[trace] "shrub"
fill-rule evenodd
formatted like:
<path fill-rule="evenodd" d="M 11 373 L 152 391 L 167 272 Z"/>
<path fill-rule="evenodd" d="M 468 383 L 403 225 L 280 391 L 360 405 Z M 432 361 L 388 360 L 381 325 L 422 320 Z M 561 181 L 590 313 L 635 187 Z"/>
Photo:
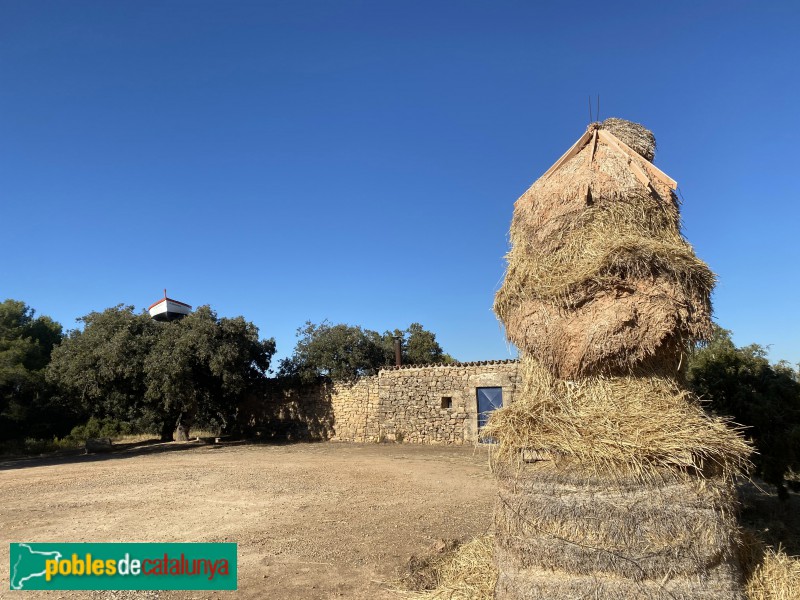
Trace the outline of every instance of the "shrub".
<path fill-rule="evenodd" d="M 109 438 L 117 438 L 135 433 L 140 433 L 140 431 L 135 431 L 133 426 L 129 423 L 108 417 L 100 419 L 95 417 L 91 417 L 86 424 L 77 426 L 73 428 L 68 437 L 73 440 L 83 442 L 87 439 L 108 437 Z"/>

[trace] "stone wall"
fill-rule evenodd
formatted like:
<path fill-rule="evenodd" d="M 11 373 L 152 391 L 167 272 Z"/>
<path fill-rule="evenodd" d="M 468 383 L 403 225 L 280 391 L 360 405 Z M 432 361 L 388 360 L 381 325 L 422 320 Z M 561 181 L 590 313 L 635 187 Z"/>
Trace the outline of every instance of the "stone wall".
<path fill-rule="evenodd" d="M 268 438 L 286 437 L 290 439 L 329 439 L 360 442 L 399 441 L 415 443 L 463 444 L 476 442 L 478 427 L 477 389 L 481 387 L 502 387 L 504 406 L 515 399 L 518 380 L 518 362 L 511 360 L 424 366 L 409 366 L 382 369 L 377 376 L 365 377 L 352 384 L 328 384 L 323 382 L 301 386 L 286 380 L 273 380 L 266 386 L 261 399 L 252 398 L 240 408 L 240 422 L 245 423 L 244 432 Z"/>
<path fill-rule="evenodd" d="M 380 428 L 378 417 L 380 403 L 379 386 L 379 376 L 362 377 L 355 384 L 345 384 L 339 383 L 334 386 L 330 397 L 332 410 L 334 417 L 334 432 L 331 439 L 354 441 L 371 441 L 380 439 Z"/>
<path fill-rule="evenodd" d="M 338 385 L 331 396 L 332 410 L 334 417 L 334 439 L 363 442 L 390 440 L 418 443 L 442 443 L 455 444 L 474 443 L 477 439 L 478 424 L 477 387 L 502 387 L 504 404 L 512 402 L 517 389 L 518 365 L 517 361 L 488 361 L 476 363 L 462 363 L 454 365 L 414 366 L 382 369 L 377 376 L 363 378 L 354 385 Z"/>
<path fill-rule="evenodd" d="M 296 440 L 328 440 L 334 435 L 334 416 L 331 404 L 332 385 L 324 381 L 308 384 L 302 384 L 292 379 L 277 378 L 266 381 L 261 389 L 247 398 L 238 407 L 237 421 L 239 432 L 247 436 L 269 440 L 273 439 Z"/>

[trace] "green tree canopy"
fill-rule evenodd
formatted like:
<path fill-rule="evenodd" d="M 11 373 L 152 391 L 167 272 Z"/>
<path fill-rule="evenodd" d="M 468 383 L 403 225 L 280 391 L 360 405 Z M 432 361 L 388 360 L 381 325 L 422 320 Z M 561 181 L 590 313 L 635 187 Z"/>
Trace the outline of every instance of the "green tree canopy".
<path fill-rule="evenodd" d="M 83 328 L 70 331 L 68 336 L 54 352 L 47 373 L 48 379 L 59 387 L 62 395 L 78 405 L 89 415 L 100 417 L 112 417 L 125 421 L 133 421 L 141 418 L 145 411 L 143 400 L 146 389 L 144 364 L 160 333 L 159 324 L 145 314 L 135 314 L 133 306 L 118 305 L 100 312 L 93 312 L 77 320 L 83 324 Z"/>
<path fill-rule="evenodd" d="M 55 352 L 48 370 L 48 377 L 70 398 L 81 405 L 90 415 L 102 418 L 109 416 L 126 421 L 139 421 L 160 427 L 162 438 L 169 439 L 178 420 L 189 426 L 196 422 L 226 426 L 234 413 L 237 401 L 253 381 L 264 376 L 275 349 L 274 340 L 259 340 L 257 327 L 241 318 L 220 318 L 206 305 L 178 321 L 163 323 L 152 320 L 146 313 L 134 314 L 133 307 L 120 305 L 101 312 L 94 312 L 82 318 L 84 329 L 73 331 Z"/>
<path fill-rule="evenodd" d="M 417 364 L 450 363 L 455 362 L 451 356 L 445 353 L 437 341 L 435 334 L 424 329 L 422 325 L 418 323 L 412 323 L 402 334 L 403 348 L 403 360 L 404 364 Z"/>
<path fill-rule="evenodd" d="M 275 350 L 274 339 L 260 340 L 257 327 L 242 317 L 220 318 L 207 306 L 203 306 L 177 322 L 163 324 L 161 332 L 145 361 L 146 400 L 165 414 L 167 424 L 181 421 L 188 425 L 197 420 L 207 425 L 212 424 L 227 428 L 234 419 L 238 401 L 257 381 L 265 377 Z"/>
<path fill-rule="evenodd" d="M 36 317 L 33 309 L 20 301 L 8 299 L 0 304 L 0 434 L 5 438 L 18 438 L 34 434 L 47 427 L 54 418 L 50 394 L 45 381 L 44 372 L 54 347 L 62 340 L 62 326 L 45 315 Z"/>
<path fill-rule="evenodd" d="M 746 435 L 752 438 L 757 450 L 754 460 L 759 474 L 768 482 L 777 486 L 780 494 L 785 494 L 784 479 L 789 469 L 800 470 L 800 373 L 785 362 L 770 365 L 763 347 L 755 344 L 738 348 L 733 343 L 730 331 L 717 327 L 714 336 L 708 344 L 697 347 L 690 357 L 687 374 L 690 385 L 701 398 L 708 400 L 712 411 L 732 417 L 738 423 L 747 427 Z"/>
<path fill-rule="evenodd" d="M 361 376 L 375 374 L 381 367 L 395 364 L 394 338 L 401 338 L 403 364 L 428 364 L 442 362 L 455 362 L 450 356 L 444 353 L 432 332 L 426 330 L 418 323 L 414 323 L 405 330 L 386 331 L 382 335 L 375 331 L 345 324 L 333 325 L 326 321 L 317 325 L 309 321 L 297 331 L 298 341 L 292 356 L 281 361 L 280 374 L 298 376 L 305 380 L 326 377 L 336 380 L 352 380 Z"/>
<path fill-rule="evenodd" d="M 375 332 L 344 324 L 331 325 L 326 321 L 318 325 L 308 322 L 297 330 L 298 341 L 292 356 L 281 361 L 280 374 L 298 376 L 305 380 L 312 380 L 322 375 L 337 380 L 351 380 L 360 376 L 374 373 L 385 361 L 385 355 L 380 336 Z"/>

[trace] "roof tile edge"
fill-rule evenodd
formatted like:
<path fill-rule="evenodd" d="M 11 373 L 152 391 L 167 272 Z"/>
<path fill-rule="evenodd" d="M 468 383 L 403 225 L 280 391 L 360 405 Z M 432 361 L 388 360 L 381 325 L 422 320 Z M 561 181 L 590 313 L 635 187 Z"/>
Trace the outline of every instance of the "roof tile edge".
<path fill-rule="evenodd" d="M 379 371 L 393 371 L 411 369 L 416 369 L 438 367 L 452 367 L 456 368 L 460 367 L 479 366 L 510 364 L 519 363 L 519 358 L 513 359 L 505 359 L 478 361 L 474 361 L 447 363 L 413 364 L 403 365 L 398 367 L 393 365 L 380 367 Z"/>

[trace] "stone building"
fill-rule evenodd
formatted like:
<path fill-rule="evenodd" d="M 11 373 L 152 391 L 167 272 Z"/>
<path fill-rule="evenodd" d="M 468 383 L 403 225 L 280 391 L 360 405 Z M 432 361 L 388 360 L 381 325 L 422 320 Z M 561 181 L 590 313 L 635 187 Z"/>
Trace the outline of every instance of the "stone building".
<path fill-rule="evenodd" d="M 374 376 L 364 377 L 351 384 L 320 382 L 302 387 L 285 380 L 273 379 L 261 395 L 248 399 L 240 408 L 239 420 L 246 433 L 255 433 L 267 437 L 305 438 L 363 442 L 393 441 L 429 444 L 461 444 L 478 442 L 478 431 L 493 410 L 514 401 L 518 383 L 518 364 L 516 360 L 498 360 L 438 365 L 387 367 Z"/>

